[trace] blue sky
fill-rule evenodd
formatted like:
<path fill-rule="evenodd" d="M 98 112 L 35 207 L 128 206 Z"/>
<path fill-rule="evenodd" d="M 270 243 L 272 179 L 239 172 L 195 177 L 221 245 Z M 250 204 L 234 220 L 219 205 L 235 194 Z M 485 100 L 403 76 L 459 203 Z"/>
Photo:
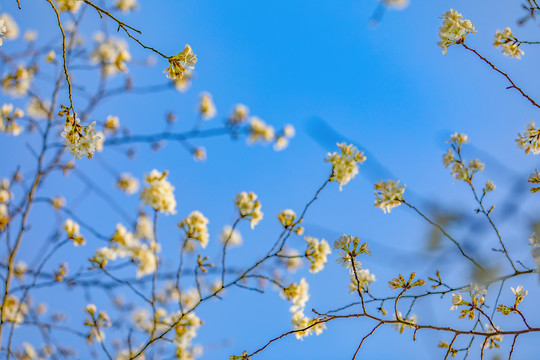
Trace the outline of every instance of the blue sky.
<path fill-rule="evenodd" d="M 524 14 L 518 5 L 502 1 L 413 1 L 404 11 L 388 11 L 376 27 L 369 20 L 378 5 L 376 1 L 271 1 L 140 1 L 140 9 L 125 20 L 142 31 L 141 41 L 171 56 L 190 43 L 199 60 L 193 85 L 184 95 L 174 91 L 145 95 L 128 95 L 108 100 L 93 113 L 92 120 L 101 120 L 113 113 L 136 134 L 163 131 L 165 114 L 171 110 L 179 116 L 175 130 L 189 129 L 197 115 L 195 109 L 200 91 L 212 93 L 219 116 L 204 126 L 216 128 L 238 102 L 246 104 L 253 113 L 278 128 L 290 122 L 298 131 L 287 150 L 276 153 L 268 146 L 247 146 L 242 139 L 215 138 L 193 142 L 208 149 L 208 161 L 199 164 L 177 144 L 170 143 L 159 152 L 151 152 L 148 145 L 139 145 L 134 161 L 114 149 L 106 149 L 93 160 L 78 161 L 79 170 L 101 185 L 135 218 L 138 204 L 136 196 L 129 198 L 114 191 L 114 178 L 102 168 L 103 161 L 119 172 L 130 172 L 140 178 L 154 168 L 169 170 L 178 203 L 178 215 L 160 218 L 160 234 L 164 250 L 174 252 L 181 235 L 174 224 L 197 208 L 210 219 L 211 244 L 205 253 L 213 257 L 218 253 L 217 236 L 223 225 L 234 221 L 233 196 L 243 190 L 259 194 L 266 219 L 252 232 L 246 223 L 241 226 L 245 246 L 230 252 L 230 261 L 248 266 L 267 249 L 280 231 L 275 215 L 287 207 L 299 212 L 328 175 L 331 167 L 322 161 L 334 142 L 348 139 L 369 154 L 357 177 L 340 192 L 336 184 L 330 184 L 305 218 L 306 234 L 332 241 L 344 232 L 368 241 L 374 255 L 362 262 L 379 278 L 373 289 L 381 294 L 389 294 L 386 282 L 399 272 L 417 271 L 424 279 L 442 266 L 458 286 L 467 283 L 468 269 L 456 268 L 457 252 L 448 244 L 434 254 L 425 251 L 426 237 L 431 229 L 420 218 L 402 206 L 387 216 L 373 206 L 373 181 L 388 174 L 369 160 L 371 155 L 407 187 L 405 196 L 420 207 L 431 209 L 429 203 L 473 217 L 475 202 L 464 184 L 454 182 L 440 160 L 451 132 L 467 132 L 473 144 L 464 150 L 467 158 L 477 157 L 486 162 L 486 170 L 478 180 L 492 179 L 498 187 L 491 197 L 494 203 L 509 196 L 508 188 L 520 175 L 523 182 L 539 161 L 515 147 L 514 140 L 538 111 L 514 90 L 507 90 L 505 80 L 460 46 L 451 47 L 445 57 L 436 45 L 440 14 L 452 7 L 471 20 L 479 32 L 466 41 L 504 70 L 534 98 L 537 87 L 532 77 L 540 59 L 535 47 L 527 46 L 522 60 L 508 59 L 491 45 L 495 31 L 510 25 L 519 39 L 539 41 L 535 22 L 519 28 L 515 21 Z M 206 347 L 202 359 L 216 359 L 257 349 L 269 339 L 290 330 L 289 304 L 270 289 L 263 295 L 232 288 L 222 301 L 212 301 L 198 313 L 205 323 L 196 341 Z M 350 358 L 362 336 L 373 326 L 359 320 L 332 322 L 325 334 L 299 342 L 292 338 L 278 342 L 260 355 L 262 359 L 287 358 L 335 359 Z M 441 354 L 436 348 L 438 334 L 419 332 L 417 342 L 411 342 L 412 332 L 401 336 L 392 329 L 383 329 L 368 341 L 361 353 L 363 359 L 430 359 Z M 310 285 L 311 300 L 307 307 L 325 311 L 357 300 L 347 290 L 348 274 L 334 262 L 334 253 L 325 271 L 316 275 L 309 274 L 306 267 L 289 278 L 296 281 L 305 275 Z M 57 37 L 50 9 L 44 4 L 22 3 L 24 9 L 18 13 L 13 3 L 3 3 L 1 10 L 11 13 L 23 29 L 38 29 L 40 41 Z M 529 264 L 527 238 L 536 205 L 533 197 L 525 196 L 521 213 L 504 226 L 511 251 Z M 92 221 L 106 235 L 123 219 L 106 208 L 101 199 L 89 194 L 75 207 L 79 215 Z M 30 160 L 21 138 L 2 137 L 2 176 L 8 176 L 18 163 Z M 87 191 L 73 175 L 67 178 L 57 175 L 42 190 L 44 194 L 67 193 L 68 205 Z M 441 301 L 424 302 L 417 309 L 420 319 L 442 323 L 458 317 L 447 312 L 451 300 L 447 296 Z M 129 66 L 136 85 L 164 83 L 165 60 L 159 58 L 154 68 Z M 487 252 L 497 241 L 484 226 L 469 233 L 457 225 L 453 229 L 466 242 Z M 66 303 L 55 293 L 45 289 L 35 295 L 51 302 L 51 310 L 65 307 L 76 314 L 85 300 L 79 291 L 65 291 L 73 301 Z M 83 249 L 68 249 L 54 261 L 69 261 L 74 272 L 100 243 L 94 239 Z M 37 228 L 52 229 L 56 217 L 38 206 L 33 213 Z M 99 17 L 89 9 L 84 27 L 89 42 L 93 31 L 101 27 Z M 529 351 L 534 337 L 522 337 L 516 358 L 533 359 Z M 74 73 L 74 83 L 92 89 L 96 84 L 91 74 Z M 135 59 L 143 59 L 151 54 L 128 42 Z M 97 305 L 108 306 L 102 293 L 91 294 Z M 36 245 L 29 241 L 21 256 L 30 256 Z M 18 340 L 28 340 L 36 334 L 20 330 Z M 26 103 L 1 93 L 2 102 Z M 302 250 L 303 239 L 295 238 L 290 245 Z M 321 129 L 324 121 L 337 135 Z M 28 238 L 39 242 L 37 229 Z M 495 221 L 505 221 L 505 217 L 494 212 Z M 86 100 L 78 94 L 74 101 L 84 104 Z M 17 156 L 6 156 L 16 146 Z M 531 287 L 530 300 L 539 292 Z M 536 279 L 528 279 L 530 286 L 537 285 Z M 1 50 L 9 52 L 9 42 Z M 526 301 L 523 308 L 533 309 Z M 121 76 L 112 81 L 121 84 Z"/>

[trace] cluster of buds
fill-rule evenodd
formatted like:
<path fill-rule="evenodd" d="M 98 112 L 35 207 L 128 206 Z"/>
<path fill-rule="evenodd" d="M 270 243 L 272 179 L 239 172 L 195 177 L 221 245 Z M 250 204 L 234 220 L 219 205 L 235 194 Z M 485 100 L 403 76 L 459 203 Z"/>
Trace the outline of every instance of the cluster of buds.
<path fill-rule="evenodd" d="M 286 229 L 296 233 L 299 235 L 302 235 L 304 231 L 304 227 L 298 226 L 302 221 L 303 219 L 296 220 L 297 215 L 292 209 L 286 209 L 278 213 L 277 217 L 283 227 Z"/>
<path fill-rule="evenodd" d="M 90 327 L 90 331 L 87 337 L 87 343 L 90 344 L 94 342 L 94 341 L 103 342 L 105 338 L 105 335 L 102 328 L 106 328 L 111 326 L 111 322 L 109 316 L 103 311 L 97 312 L 96 306 L 93 304 L 88 304 L 83 310 L 90 316 L 84 320 L 84 325 Z"/>
<path fill-rule="evenodd" d="M 417 279 L 417 280 L 413 282 L 414 279 L 416 275 L 413 271 L 407 281 L 405 279 L 400 273 L 397 278 L 392 279 L 394 280 L 389 281 L 389 287 L 394 290 L 400 288 L 404 289 L 402 290 L 406 290 L 419 286 L 423 286 L 426 282 L 422 279 Z"/>

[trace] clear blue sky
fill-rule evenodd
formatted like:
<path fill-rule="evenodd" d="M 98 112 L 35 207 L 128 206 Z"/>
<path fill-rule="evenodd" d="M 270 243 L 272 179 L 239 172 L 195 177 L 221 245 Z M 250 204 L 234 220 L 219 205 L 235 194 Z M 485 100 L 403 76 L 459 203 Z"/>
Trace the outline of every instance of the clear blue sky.
<path fill-rule="evenodd" d="M 285 207 L 300 211 L 329 173 L 330 167 L 322 161 L 335 142 L 347 139 L 369 154 L 357 178 L 340 190 L 332 183 L 313 206 L 305 220 L 306 234 L 333 241 L 344 232 L 368 241 L 374 255 L 361 262 L 376 275 L 375 293 L 391 295 L 386 282 L 399 273 L 417 272 L 426 279 L 438 268 L 447 271 L 455 286 L 466 284 L 468 271 L 453 265 L 462 261 L 448 243 L 435 253 L 426 253 L 426 239 L 431 229 L 416 215 L 402 206 L 387 216 L 373 206 L 373 181 L 391 176 L 408 185 L 404 197 L 429 211 L 432 203 L 472 217 L 475 204 L 465 184 L 455 183 L 440 161 L 450 132 L 467 132 L 473 145 L 465 148 L 465 157 L 485 160 L 487 168 L 478 180 L 492 179 L 498 187 L 492 201 L 505 199 L 517 175 L 524 181 L 539 161 L 515 147 L 515 137 L 538 112 L 500 77 L 477 58 L 456 45 L 444 57 L 437 45 L 441 14 L 452 7 L 471 20 L 479 32 L 466 41 L 508 73 L 533 97 L 540 98 L 534 77 L 540 57 L 536 48 L 527 46 L 522 60 L 508 59 L 491 45 L 495 31 L 510 25 L 520 40 L 540 41 L 536 22 L 519 28 L 515 21 L 524 14 L 518 4 L 500 0 L 414 1 L 403 11 L 387 11 L 378 27 L 368 21 L 377 7 L 377 1 L 219 1 L 140 0 L 140 10 L 125 18 L 127 23 L 143 31 L 140 40 L 171 56 L 189 43 L 199 59 L 193 84 L 184 95 L 174 91 L 148 95 L 127 95 L 106 101 L 91 118 L 102 122 L 108 114 L 116 115 L 137 134 L 164 129 L 164 116 L 169 110 L 179 115 L 175 130 L 189 129 L 195 119 L 199 92 L 212 93 L 219 116 L 204 126 L 218 126 L 236 103 L 245 103 L 253 113 L 278 128 L 290 122 L 298 131 L 287 150 L 277 153 L 268 147 L 220 138 L 193 142 L 208 149 L 208 161 L 198 164 L 178 144 L 170 143 L 159 152 L 151 152 L 148 145 L 140 145 L 134 161 L 113 149 L 106 149 L 93 160 L 79 160 L 78 168 L 108 191 L 135 218 L 139 200 L 115 192 L 113 177 L 101 166 L 103 160 L 119 172 L 129 172 L 140 178 L 152 169 L 169 170 L 178 203 L 178 215 L 160 218 L 160 238 L 165 252 L 177 251 L 180 234 L 174 225 L 193 210 L 201 210 L 210 220 L 210 246 L 205 252 L 212 257 L 219 252 L 217 237 L 222 227 L 234 220 L 233 197 L 239 191 L 254 191 L 259 195 L 266 218 L 253 232 L 246 223 L 241 226 L 245 247 L 231 251 L 230 260 L 246 266 L 266 251 L 280 230 L 275 215 Z M 222 301 L 214 301 L 202 307 L 198 314 L 205 323 L 195 341 L 206 348 L 202 359 L 226 359 L 229 355 L 255 350 L 271 338 L 290 330 L 289 304 L 270 288 L 264 295 L 231 288 Z M 362 320 L 333 321 L 322 336 L 306 338 L 302 343 L 291 337 L 275 344 L 255 359 L 349 359 L 362 337 L 374 326 Z M 361 353 L 361 359 L 431 359 L 442 354 L 436 347 L 439 335 L 421 331 L 413 344 L 411 331 L 402 335 L 386 328 L 369 340 Z M 305 268 L 289 277 L 297 282 L 304 275 L 310 284 L 311 299 L 306 309 L 325 311 L 357 300 L 348 293 L 348 273 L 335 263 L 335 252 L 323 272 L 312 276 Z M 23 10 L 17 12 L 14 1 L 3 1 L 1 10 L 12 14 L 23 29 L 38 29 L 40 42 L 58 38 L 51 12 L 46 5 L 22 0 Z M 536 204 L 530 200 L 521 204 L 526 214 L 504 224 L 510 250 L 516 257 L 531 264 L 526 243 Z M 108 235 L 123 218 L 106 208 L 100 197 L 86 195 L 74 210 Z M 1 137 L 1 176 L 8 176 L 18 163 L 28 161 L 23 138 Z M 457 314 L 449 314 L 450 297 L 440 301 L 422 302 L 416 311 L 421 321 L 467 325 L 456 321 Z M 50 304 L 51 311 L 66 308 L 79 315 L 84 293 L 66 290 L 61 296 L 46 290 L 36 293 Z M 42 194 L 67 193 L 68 205 L 87 191 L 76 177 L 54 176 Z M 136 85 L 164 83 L 165 60 L 159 58 L 154 68 L 129 66 Z M 458 225 L 451 229 L 471 246 L 477 244 L 487 252 L 497 241 L 484 227 L 468 232 Z M 69 260 L 73 272 L 102 244 L 88 236 L 89 244 L 83 249 L 67 249 L 54 262 Z M 38 227 L 50 232 L 56 217 L 36 206 L 33 215 Z M 533 336 L 522 336 L 515 359 L 532 359 Z M 88 41 L 101 20 L 89 8 L 85 26 Z M 74 82 L 90 89 L 96 87 L 92 77 L 76 72 Z M 128 42 L 135 59 L 142 60 L 151 54 Z M 97 305 L 109 306 L 102 292 L 90 295 Z M 17 340 L 32 340 L 36 334 L 19 329 Z M 32 254 L 36 246 L 30 240 L 23 250 L 23 257 Z M 26 103 L 0 93 L 1 102 Z M 295 237 L 290 245 L 303 250 L 303 240 Z M 39 244 L 39 231 L 30 231 L 28 237 Z M 174 268 L 176 258 L 167 259 L 163 268 Z M 321 120 L 338 133 L 321 130 Z M 540 295 L 537 289 L 529 288 L 530 300 Z M 504 221 L 506 216 L 493 212 L 496 221 Z M 503 350 L 507 352 L 510 339 L 505 339 Z M 374 157 L 389 171 L 375 165 Z M 0 49 L 9 53 L 8 42 Z M 533 310 L 527 300 L 522 307 Z M 540 320 L 533 311 L 531 321 Z M 81 350 L 80 359 L 90 356 Z M 75 102 L 86 103 L 80 95 Z M 7 155 L 17 148 L 16 156 Z"/>

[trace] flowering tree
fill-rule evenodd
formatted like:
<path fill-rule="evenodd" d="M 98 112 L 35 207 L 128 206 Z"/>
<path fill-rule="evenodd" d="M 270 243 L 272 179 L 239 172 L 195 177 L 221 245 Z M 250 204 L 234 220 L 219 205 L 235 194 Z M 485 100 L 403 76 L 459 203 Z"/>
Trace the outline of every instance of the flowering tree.
<path fill-rule="evenodd" d="M 219 123 L 212 94 L 201 91 L 192 125 L 176 124 L 180 115 L 147 103 L 153 114 L 165 114 L 165 120 L 140 129 L 110 109 L 126 103 L 135 107 L 145 102 L 136 98 L 169 92 L 179 96 L 188 91 L 200 66 L 196 47 L 185 44 L 176 55 L 169 55 L 144 40 L 141 29 L 123 19 L 140 7 L 136 0 L 95 1 L 85 0 L 45 0 L 39 15 L 52 19 L 47 35 L 28 29 L 21 35 L 27 3 L 17 0 L 9 11 L 0 14 L 0 49 L 3 98 L 0 113 L 0 132 L 16 156 L 6 160 L 0 185 L 1 292 L 0 311 L 0 357 L 20 359 L 99 357 L 113 359 L 175 358 L 187 360 L 211 355 L 213 346 L 204 344 L 204 329 L 219 326 L 219 332 L 232 326 L 211 321 L 226 317 L 228 297 L 233 299 L 232 312 L 236 317 L 258 300 L 249 296 L 282 297 L 281 303 L 290 302 L 288 322 L 276 321 L 276 333 L 255 333 L 272 321 L 270 314 L 287 313 L 281 308 L 266 309 L 265 318 L 235 327 L 249 328 L 249 337 L 225 349 L 232 359 L 255 359 L 290 338 L 307 341 L 289 345 L 302 348 L 314 335 L 324 337 L 339 320 L 349 323 L 358 338 L 354 346 L 345 350 L 348 358 L 357 358 L 371 338 L 391 327 L 410 339 L 433 345 L 427 358 L 483 358 L 492 353 L 509 359 L 519 351 L 519 340 L 538 337 L 537 313 L 525 307 L 540 296 L 535 290 L 540 264 L 540 236 L 533 232 L 528 241 L 504 231 L 491 196 L 499 190 L 493 181 L 481 177 L 487 166 L 479 159 L 471 159 L 469 136 L 457 131 L 450 136 L 441 160 L 459 187 L 467 188 L 475 215 L 456 217 L 412 197 L 398 178 L 383 178 L 370 185 L 375 207 L 385 214 L 406 210 L 431 229 L 434 246 L 453 258 L 452 269 L 435 262 L 434 266 L 405 269 L 393 261 L 386 279 L 368 269 L 386 257 L 359 234 L 342 233 L 326 241 L 308 221 L 322 194 L 334 186 L 342 192 L 372 159 L 362 147 L 341 139 L 319 165 L 325 172 L 299 208 L 276 211 L 275 227 L 256 232 L 270 216 L 264 214 L 260 197 L 248 189 L 225 195 L 230 203 L 209 205 L 229 214 L 230 222 L 222 225 L 218 236 L 211 233 L 209 224 L 215 221 L 200 208 L 186 208 L 177 193 L 189 196 L 188 186 L 203 181 L 195 171 L 176 176 L 173 169 L 158 168 L 139 146 L 147 144 L 158 153 L 172 152 L 166 142 L 179 144 L 197 162 L 208 160 L 203 141 L 216 141 L 226 153 L 226 143 L 245 139 L 246 144 L 271 144 L 277 156 L 296 134 L 293 125 L 285 124 L 279 129 L 252 115 L 247 105 L 231 104 L 232 112 Z M 506 82 L 509 90 L 524 100 L 522 105 L 540 108 L 537 102 L 506 72 L 477 50 L 475 24 L 452 8 L 441 15 L 438 44 L 444 55 L 460 47 Z M 332 308 L 308 307 L 310 284 L 332 285 L 321 276 L 330 267 L 349 284 L 332 296 Z M 524 47 L 538 43 L 522 39 L 508 27 L 495 32 L 493 46 L 515 61 L 525 56 Z M 515 140 L 519 149 L 532 156 L 540 153 L 540 131 L 532 120 Z M 407 8 L 407 0 L 381 0 L 370 19 L 381 23 L 386 10 Z M 527 13 L 517 24 L 533 23 L 540 6 L 528 0 L 523 6 Z M 517 177 L 517 184 L 540 184 L 540 172 L 536 170 L 527 178 Z M 472 235 L 486 240 L 472 245 L 456 228 L 470 227 Z M 126 159 L 133 159 L 147 170 L 137 174 L 128 173 Z M 165 74 L 154 80 L 153 67 L 162 66 Z M 244 172 L 271 172 L 248 164 Z M 214 178 L 207 190 L 219 189 L 221 179 Z M 133 73 L 147 80 L 151 72 L 149 85 L 140 85 Z M 540 186 L 532 185 L 525 196 L 534 197 Z M 435 317 L 425 313 L 427 303 L 437 309 Z M 440 253 L 423 254 L 424 261 L 436 259 Z M 104 173 L 114 178 L 114 189 L 103 178 Z M 478 222 L 487 226 L 488 231 L 476 230 Z M 250 247 L 258 238 L 268 240 Z M 520 359 L 530 353 L 526 345 Z"/>

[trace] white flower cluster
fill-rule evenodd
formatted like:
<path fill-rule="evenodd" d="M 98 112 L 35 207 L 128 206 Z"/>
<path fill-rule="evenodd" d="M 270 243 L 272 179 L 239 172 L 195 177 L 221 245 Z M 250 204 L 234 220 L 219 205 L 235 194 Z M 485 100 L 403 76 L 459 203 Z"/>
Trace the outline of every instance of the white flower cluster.
<path fill-rule="evenodd" d="M 216 116 L 217 112 L 214 102 L 213 102 L 211 94 L 204 92 L 200 94 L 200 102 L 198 106 L 198 110 L 203 120 L 208 120 Z"/>
<path fill-rule="evenodd" d="M 19 324 L 23 322 L 25 317 L 28 312 L 28 307 L 26 303 L 20 303 L 19 299 L 13 295 L 8 295 L 5 300 L 3 304 L 3 320 Z"/>
<path fill-rule="evenodd" d="M 187 69 L 194 69 L 197 61 L 197 58 L 189 44 L 186 44 L 182 52 L 169 58 L 169 67 L 164 70 L 168 79 L 169 78 L 174 80 L 181 79 L 189 70 Z"/>
<path fill-rule="evenodd" d="M 242 192 L 237 194 L 234 203 L 238 209 L 241 217 L 245 218 L 250 220 L 250 224 L 252 229 L 261 221 L 263 217 L 263 213 L 261 210 L 261 204 L 259 200 L 257 200 L 257 195 L 252 192 Z"/>
<path fill-rule="evenodd" d="M 254 116 L 250 118 L 249 135 L 247 139 L 248 143 L 253 143 L 258 141 L 269 142 L 274 141 L 275 132 L 274 128 L 270 125 L 268 125 L 262 120 L 258 117 Z"/>
<path fill-rule="evenodd" d="M 156 308 L 156 324 L 154 324 L 154 318 L 152 318 L 146 309 L 142 309 L 135 311 L 132 315 L 132 319 L 138 329 L 148 332 L 149 334 L 155 332 L 162 333 L 170 329 L 171 324 L 176 324 L 174 327 L 174 336 L 172 340 L 176 347 L 176 359 L 191 360 L 203 353 L 200 347 L 191 345 L 193 340 L 197 335 L 197 332 L 202 324 L 200 319 L 194 312 L 190 312 L 184 315 L 180 312 L 168 314 L 166 309 L 162 308 Z"/>
<path fill-rule="evenodd" d="M 369 269 L 362 269 L 361 264 L 356 257 L 360 254 L 364 253 L 369 254 L 371 253 L 366 243 L 360 244 L 359 238 L 344 234 L 334 242 L 334 248 L 340 250 L 336 262 L 349 269 L 351 283 L 349 285 L 350 292 L 355 292 L 359 291 L 363 292 L 368 289 L 370 284 L 376 281 L 375 275 L 370 273 Z"/>
<path fill-rule="evenodd" d="M 229 225 L 225 226 L 224 227 L 220 235 L 220 240 L 223 244 L 227 243 L 228 246 L 238 246 L 242 244 L 242 237 L 240 233 Z"/>
<path fill-rule="evenodd" d="M 290 124 L 288 124 L 284 126 L 284 128 L 276 135 L 273 149 L 276 151 L 280 151 L 284 149 L 289 145 L 290 139 L 294 137 L 296 133 L 294 126 Z"/>
<path fill-rule="evenodd" d="M 108 133 L 112 134 L 115 133 L 119 128 L 120 124 L 118 116 L 115 116 L 109 115 L 106 120 L 104 124 L 104 131 L 107 135 Z"/>
<path fill-rule="evenodd" d="M 121 174 L 116 183 L 117 188 L 129 195 L 133 194 L 137 192 L 139 188 L 139 181 L 129 173 L 125 173 Z"/>
<path fill-rule="evenodd" d="M 111 38 L 104 40 L 103 35 L 99 33 L 93 37 L 97 43 L 96 49 L 92 52 L 90 60 L 101 65 L 103 74 L 107 76 L 114 75 L 120 72 L 127 72 L 127 68 L 126 63 L 131 61 L 131 55 L 128 49 L 127 43 L 122 39 Z"/>
<path fill-rule="evenodd" d="M 400 10 L 406 8 L 409 4 L 409 0 L 380 0 L 384 5 L 390 8 L 398 9 Z"/>
<path fill-rule="evenodd" d="M 64 138 L 63 142 L 66 148 L 76 159 L 80 159 L 83 157 L 92 158 L 94 153 L 103 143 L 103 136 L 95 130 L 95 121 L 87 126 L 81 126 L 80 121 L 76 116 L 74 117 L 68 115 L 64 127 L 64 131 L 60 134 Z"/>
<path fill-rule="evenodd" d="M 241 124 L 246 121 L 247 118 L 249 114 L 249 109 L 246 105 L 240 104 L 236 104 L 232 112 L 228 119 L 228 123 L 233 126 L 236 125 Z"/>
<path fill-rule="evenodd" d="M 291 319 L 294 330 L 298 330 L 305 329 L 305 330 L 296 332 L 295 335 L 297 339 L 301 339 L 314 333 L 319 336 L 326 327 L 324 324 L 319 324 L 317 319 L 309 319 L 304 313 L 305 305 L 309 298 L 309 286 L 305 278 L 302 278 L 298 284 L 294 283 L 289 286 L 284 288 L 283 291 L 282 296 L 293 302 L 293 304 L 290 308 L 290 310 L 293 314 Z M 315 323 L 317 324 L 307 329 L 306 328 Z"/>
<path fill-rule="evenodd" d="M 30 87 L 33 76 L 35 71 L 34 68 L 27 68 L 21 65 L 19 65 L 14 73 L 6 75 L 2 80 L 2 87 L 5 92 L 15 97 L 18 97 L 26 95 Z"/>
<path fill-rule="evenodd" d="M 82 0 L 57 0 L 58 6 L 58 10 L 61 11 L 68 11 L 72 13 L 76 13 L 78 11 L 80 7 L 83 2 Z"/>
<path fill-rule="evenodd" d="M 442 14 L 443 24 L 439 29 L 439 36 L 441 40 L 436 44 L 442 48 L 442 53 L 446 55 L 448 47 L 455 44 L 461 43 L 465 40 L 465 36 L 471 33 L 476 33 L 474 26 L 469 20 L 461 20 L 464 16 L 452 9 Z"/>
<path fill-rule="evenodd" d="M 149 185 L 142 189 L 140 196 L 143 205 L 148 205 L 152 207 L 157 211 L 167 214 L 176 214 L 176 202 L 173 191 L 174 191 L 174 187 L 166 179 L 168 173 L 167 171 L 161 172 L 155 169 L 145 176 L 145 182 Z"/>
<path fill-rule="evenodd" d="M 451 165 L 451 175 L 457 180 L 471 181 L 476 173 L 484 171 L 485 164 L 478 159 L 469 160 L 468 166 L 461 157 L 461 145 L 469 142 L 468 135 L 461 133 L 454 133 L 448 142 L 450 143 L 452 148 L 447 150 L 447 152 L 443 156 L 443 164 L 446 168 Z M 486 183 L 486 190 L 490 191 L 494 189 L 489 190 L 493 184 Z"/>
<path fill-rule="evenodd" d="M 137 279 L 146 275 L 154 273 L 157 267 L 158 261 L 157 253 L 160 249 L 159 245 L 154 241 L 146 242 L 142 241 L 143 238 L 139 232 L 134 234 L 130 232 L 121 224 L 117 224 L 116 231 L 111 238 L 108 247 L 97 248 L 94 257 L 90 260 L 94 263 L 102 267 L 106 265 L 108 261 L 113 261 L 119 258 L 130 258 L 133 262 L 137 264 Z"/>
<path fill-rule="evenodd" d="M 393 180 L 383 181 L 381 180 L 374 185 L 375 193 L 376 197 L 374 206 L 382 209 L 384 213 L 388 213 L 394 208 L 402 204 L 403 199 L 403 195 L 405 190 L 405 185 L 399 185 L 399 180 Z"/>
<path fill-rule="evenodd" d="M 299 235 L 302 235 L 304 231 L 304 228 L 300 226 L 296 226 L 303 220 L 301 219 L 297 221 L 296 220 L 297 215 L 296 214 L 293 210 L 289 209 L 285 209 L 278 213 L 277 217 L 281 224 L 285 229 L 289 229 Z"/>
<path fill-rule="evenodd" d="M 510 27 L 506 27 L 503 31 L 497 30 L 494 37 L 494 41 L 493 45 L 497 48 L 502 46 L 502 53 L 507 56 L 514 58 L 521 59 L 521 56 L 525 54 L 520 48 L 520 44 L 516 37 L 512 33 Z"/>
<path fill-rule="evenodd" d="M 409 317 L 405 318 L 402 317 L 402 313 L 398 311 L 397 316 L 396 318 L 396 314 L 394 314 L 392 320 L 394 321 L 398 320 L 406 322 L 412 324 L 416 324 L 418 320 L 418 317 L 414 314 L 410 315 Z M 395 329 L 401 333 L 403 333 L 405 329 L 409 328 L 413 329 L 415 327 L 414 326 L 401 322 L 397 322 L 392 324 L 395 328 Z"/>
<path fill-rule="evenodd" d="M 340 190 L 351 180 L 358 174 L 358 164 L 363 163 L 366 159 L 363 151 L 359 151 L 354 145 L 343 142 L 337 144 L 341 151 L 341 155 L 336 152 L 327 154 L 325 161 L 332 163 L 332 174 L 330 180 L 338 182 L 340 186 Z"/>
<path fill-rule="evenodd" d="M 328 243 L 324 238 L 320 240 L 314 237 L 306 236 L 305 239 L 307 243 L 308 247 L 306 250 L 305 254 L 307 258 L 311 263 L 309 270 L 312 273 L 316 273 L 324 269 L 324 267 L 327 261 L 327 256 L 332 252 Z"/>
<path fill-rule="evenodd" d="M 19 28 L 17 24 L 14 20 L 10 15 L 6 13 L 2 13 L 0 16 L 0 45 L 2 45 L 2 40 L 13 40 L 19 36 Z"/>
<path fill-rule="evenodd" d="M 84 238 L 80 233 L 80 225 L 71 219 L 67 219 L 64 223 L 63 228 L 66 232 L 68 236 L 69 239 L 73 241 L 74 245 L 77 246 L 84 245 L 86 242 Z"/>
<path fill-rule="evenodd" d="M 370 284 L 376 281 L 375 275 L 370 273 L 369 269 L 360 269 L 362 268 L 356 270 L 356 276 L 353 274 L 350 275 L 350 280 L 349 287 L 350 293 L 355 293 L 359 290 L 363 292 L 364 291 L 369 288 L 369 284 Z"/>
<path fill-rule="evenodd" d="M 518 133 L 518 136 L 516 140 L 516 143 L 519 148 L 523 149 L 527 155 L 530 151 L 531 152 L 536 155 L 540 153 L 540 129 L 535 127 L 535 123 L 532 119 L 523 134 Z"/>
<path fill-rule="evenodd" d="M 115 7 L 119 10 L 125 13 L 129 12 L 130 11 L 136 10 L 138 5 L 136 0 L 116 0 L 115 3 Z"/>
<path fill-rule="evenodd" d="M 208 226 L 209 221 L 200 211 L 192 211 L 188 217 L 184 219 L 179 222 L 178 227 L 183 229 L 188 239 L 199 241 L 203 250 L 208 244 L 209 239 Z M 188 247 L 188 249 L 192 249 Z"/>
<path fill-rule="evenodd" d="M 32 97 L 30 101 L 27 106 L 27 111 L 28 115 L 36 119 L 44 119 L 48 117 L 49 115 L 49 111 L 51 110 L 51 106 L 49 102 L 45 101 L 42 101 L 36 97 Z"/>
<path fill-rule="evenodd" d="M 102 343 L 105 339 L 105 333 L 103 332 L 103 328 L 110 327 L 112 324 L 108 315 L 105 311 L 101 311 L 97 312 L 97 307 L 93 304 L 88 304 L 83 310 L 90 316 L 84 320 L 84 325 L 90 327 L 90 330 L 87 336 L 87 343 L 91 344 L 96 341 Z"/>
<path fill-rule="evenodd" d="M 24 112 L 20 109 L 17 108 L 13 111 L 13 104 L 4 104 L 0 110 L 0 131 L 7 134 L 11 134 L 15 136 L 19 135 L 23 130 L 23 129 L 16 121 L 17 118 L 21 118 L 24 116 Z"/>

